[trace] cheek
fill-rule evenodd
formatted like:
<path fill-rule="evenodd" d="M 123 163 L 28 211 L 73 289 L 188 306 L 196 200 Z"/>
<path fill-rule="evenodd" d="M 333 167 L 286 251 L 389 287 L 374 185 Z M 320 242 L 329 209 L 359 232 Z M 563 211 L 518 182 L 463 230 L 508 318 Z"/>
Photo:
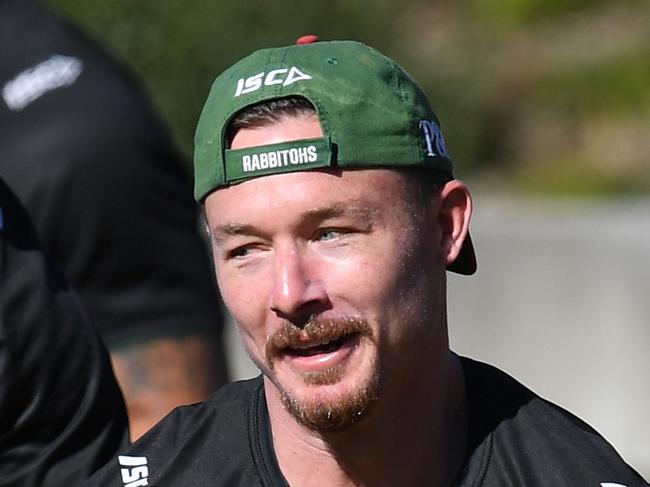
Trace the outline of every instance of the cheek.
<path fill-rule="evenodd" d="M 423 271 L 423 262 L 401 241 L 384 242 L 360 254 L 353 258 L 329 264 L 321 274 L 331 297 L 336 301 L 346 301 L 371 320 L 381 322 L 403 314 L 406 308 L 414 308 L 415 298 L 423 294 L 421 290 L 424 286 Z"/>
<path fill-rule="evenodd" d="M 235 273 L 230 273 L 220 268 L 220 265 L 215 265 L 218 286 L 221 296 L 228 311 L 244 336 L 249 335 L 254 337 L 263 326 L 264 320 L 265 301 L 264 300 L 265 292 L 263 284 L 263 280 L 259 276 L 254 279 L 245 279 Z"/>
<path fill-rule="evenodd" d="M 266 340 L 265 319 L 265 308 L 261 303 L 262 288 L 249 280 L 238 279 L 217 271 L 217 281 L 224 303 L 234 322 L 238 331 L 243 345 L 248 355 L 255 365 L 262 370 L 266 370 L 264 352 Z"/>
<path fill-rule="evenodd" d="M 398 242 L 376 258 L 375 263 L 368 263 L 364 271 L 359 273 L 366 276 L 367 298 L 371 300 L 378 314 L 375 319 L 384 324 L 387 333 L 394 336 L 417 331 L 423 326 L 428 326 L 433 313 L 439 306 L 439 286 L 435 269 L 434 256 L 419 242 L 405 239 Z"/>

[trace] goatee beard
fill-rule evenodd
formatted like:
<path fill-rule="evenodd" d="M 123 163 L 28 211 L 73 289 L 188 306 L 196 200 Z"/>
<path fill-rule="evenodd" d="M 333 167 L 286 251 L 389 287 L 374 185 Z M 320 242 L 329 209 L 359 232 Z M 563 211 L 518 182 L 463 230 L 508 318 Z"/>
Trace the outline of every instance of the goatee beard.
<path fill-rule="evenodd" d="M 345 391 L 335 399 L 321 400 L 316 397 L 299 399 L 279 385 L 284 406 L 300 424 L 314 431 L 338 431 L 348 428 L 366 416 L 379 396 L 380 381 L 374 362 L 370 367 L 370 375 L 361 383 L 356 385 L 352 391 Z M 353 317 L 345 317 L 333 319 L 321 319 L 314 315 L 303 327 L 287 322 L 281 328 L 268 338 L 265 349 L 267 364 L 272 371 L 275 363 L 286 354 L 301 350 L 304 344 L 329 344 L 346 339 L 359 341 L 364 338 L 374 341 L 372 331 L 367 321 Z M 302 379 L 305 384 L 317 386 L 335 384 L 342 379 L 346 369 L 344 365 L 337 365 L 325 369 L 301 374 Z"/>

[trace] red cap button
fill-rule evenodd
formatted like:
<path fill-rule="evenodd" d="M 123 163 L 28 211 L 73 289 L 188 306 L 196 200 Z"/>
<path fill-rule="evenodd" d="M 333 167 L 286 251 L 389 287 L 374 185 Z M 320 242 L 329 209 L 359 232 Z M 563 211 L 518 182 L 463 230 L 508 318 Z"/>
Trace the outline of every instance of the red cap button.
<path fill-rule="evenodd" d="M 309 35 L 305 35 L 300 37 L 296 40 L 296 44 L 301 45 L 314 43 L 318 41 L 319 37 L 316 35 L 311 34 Z"/>

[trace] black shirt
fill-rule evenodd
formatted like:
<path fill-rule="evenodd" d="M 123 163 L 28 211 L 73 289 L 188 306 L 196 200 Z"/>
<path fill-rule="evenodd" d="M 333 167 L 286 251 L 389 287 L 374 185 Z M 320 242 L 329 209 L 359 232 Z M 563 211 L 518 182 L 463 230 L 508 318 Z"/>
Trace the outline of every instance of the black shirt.
<path fill-rule="evenodd" d="M 540 398 L 506 374 L 491 366 L 463 358 L 470 421 L 468 442 L 469 446 L 464 466 L 454 485 L 458 487 L 480 486 L 487 487 L 527 486 L 572 487 L 600 487 L 603 482 L 613 482 L 629 487 L 635 487 L 647 485 L 635 471 L 627 465 L 607 442 L 587 425 L 566 411 Z M 202 404 L 179 408 L 173 412 L 120 457 L 115 458 L 85 485 L 124 487 L 122 475 L 136 464 L 141 468 L 132 478 L 147 481 L 150 486 L 163 487 L 183 485 L 232 487 L 243 486 L 287 487 L 287 483 L 279 469 L 273 448 L 262 379 L 258 378 L 226 386 Z"/>
<path fill-rule="evenodd" d="M 109 344 L 143 335 L 165 334 L 220 327 L 218 297 L 212 278 L 212 265 L 198 231 L 198 209 L 193 200 L 190 179 L 166 132 L 136 82 L 118 65 L 83 34 L 31 0 L 0 0 L 0 174 L 28 209 L 42 244 L 78 291 L 90 317 Z"/>
<path fill-rule="evenodd" d="M 112 373 L 108 354 L 96 332 L 89 324 L 76 296 L 58 270 L 39 248 L 34 231 L 18 201 L 0 179 L 0 487 L 55 487 L 75 485 L 95 471 L 128 445 L 128 429 L 124 404 Z"/>

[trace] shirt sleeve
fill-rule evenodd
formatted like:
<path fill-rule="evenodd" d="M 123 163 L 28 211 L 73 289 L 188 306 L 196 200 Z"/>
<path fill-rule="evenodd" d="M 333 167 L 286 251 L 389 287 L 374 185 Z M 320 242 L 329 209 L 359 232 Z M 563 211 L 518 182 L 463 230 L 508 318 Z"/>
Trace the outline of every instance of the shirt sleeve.
<path fill-rule="evenodd" d="M 109 343 L 145 335 L 165 334 L 203 330 L 219 331 L 221 325 L 217 291 L 205 245 L 199 234 L 197 208 L 192 199 L 188 177 L 176 160 L 170 160 L 170 154 L 118 136 L 115 140 L 96 142 L 104 149 L 81 152 L 76 148 L 88 141 L 82 141 L 74 148 L 57 147 L 50 151 L 48 177 L 39 179 L 32 187 L 31 212 L 45 241 L 44 245 L 61 266 L 76 288 L 92 320 Z M 74 145 L 75 135 L 61 139 L 66 146 Z"/>

